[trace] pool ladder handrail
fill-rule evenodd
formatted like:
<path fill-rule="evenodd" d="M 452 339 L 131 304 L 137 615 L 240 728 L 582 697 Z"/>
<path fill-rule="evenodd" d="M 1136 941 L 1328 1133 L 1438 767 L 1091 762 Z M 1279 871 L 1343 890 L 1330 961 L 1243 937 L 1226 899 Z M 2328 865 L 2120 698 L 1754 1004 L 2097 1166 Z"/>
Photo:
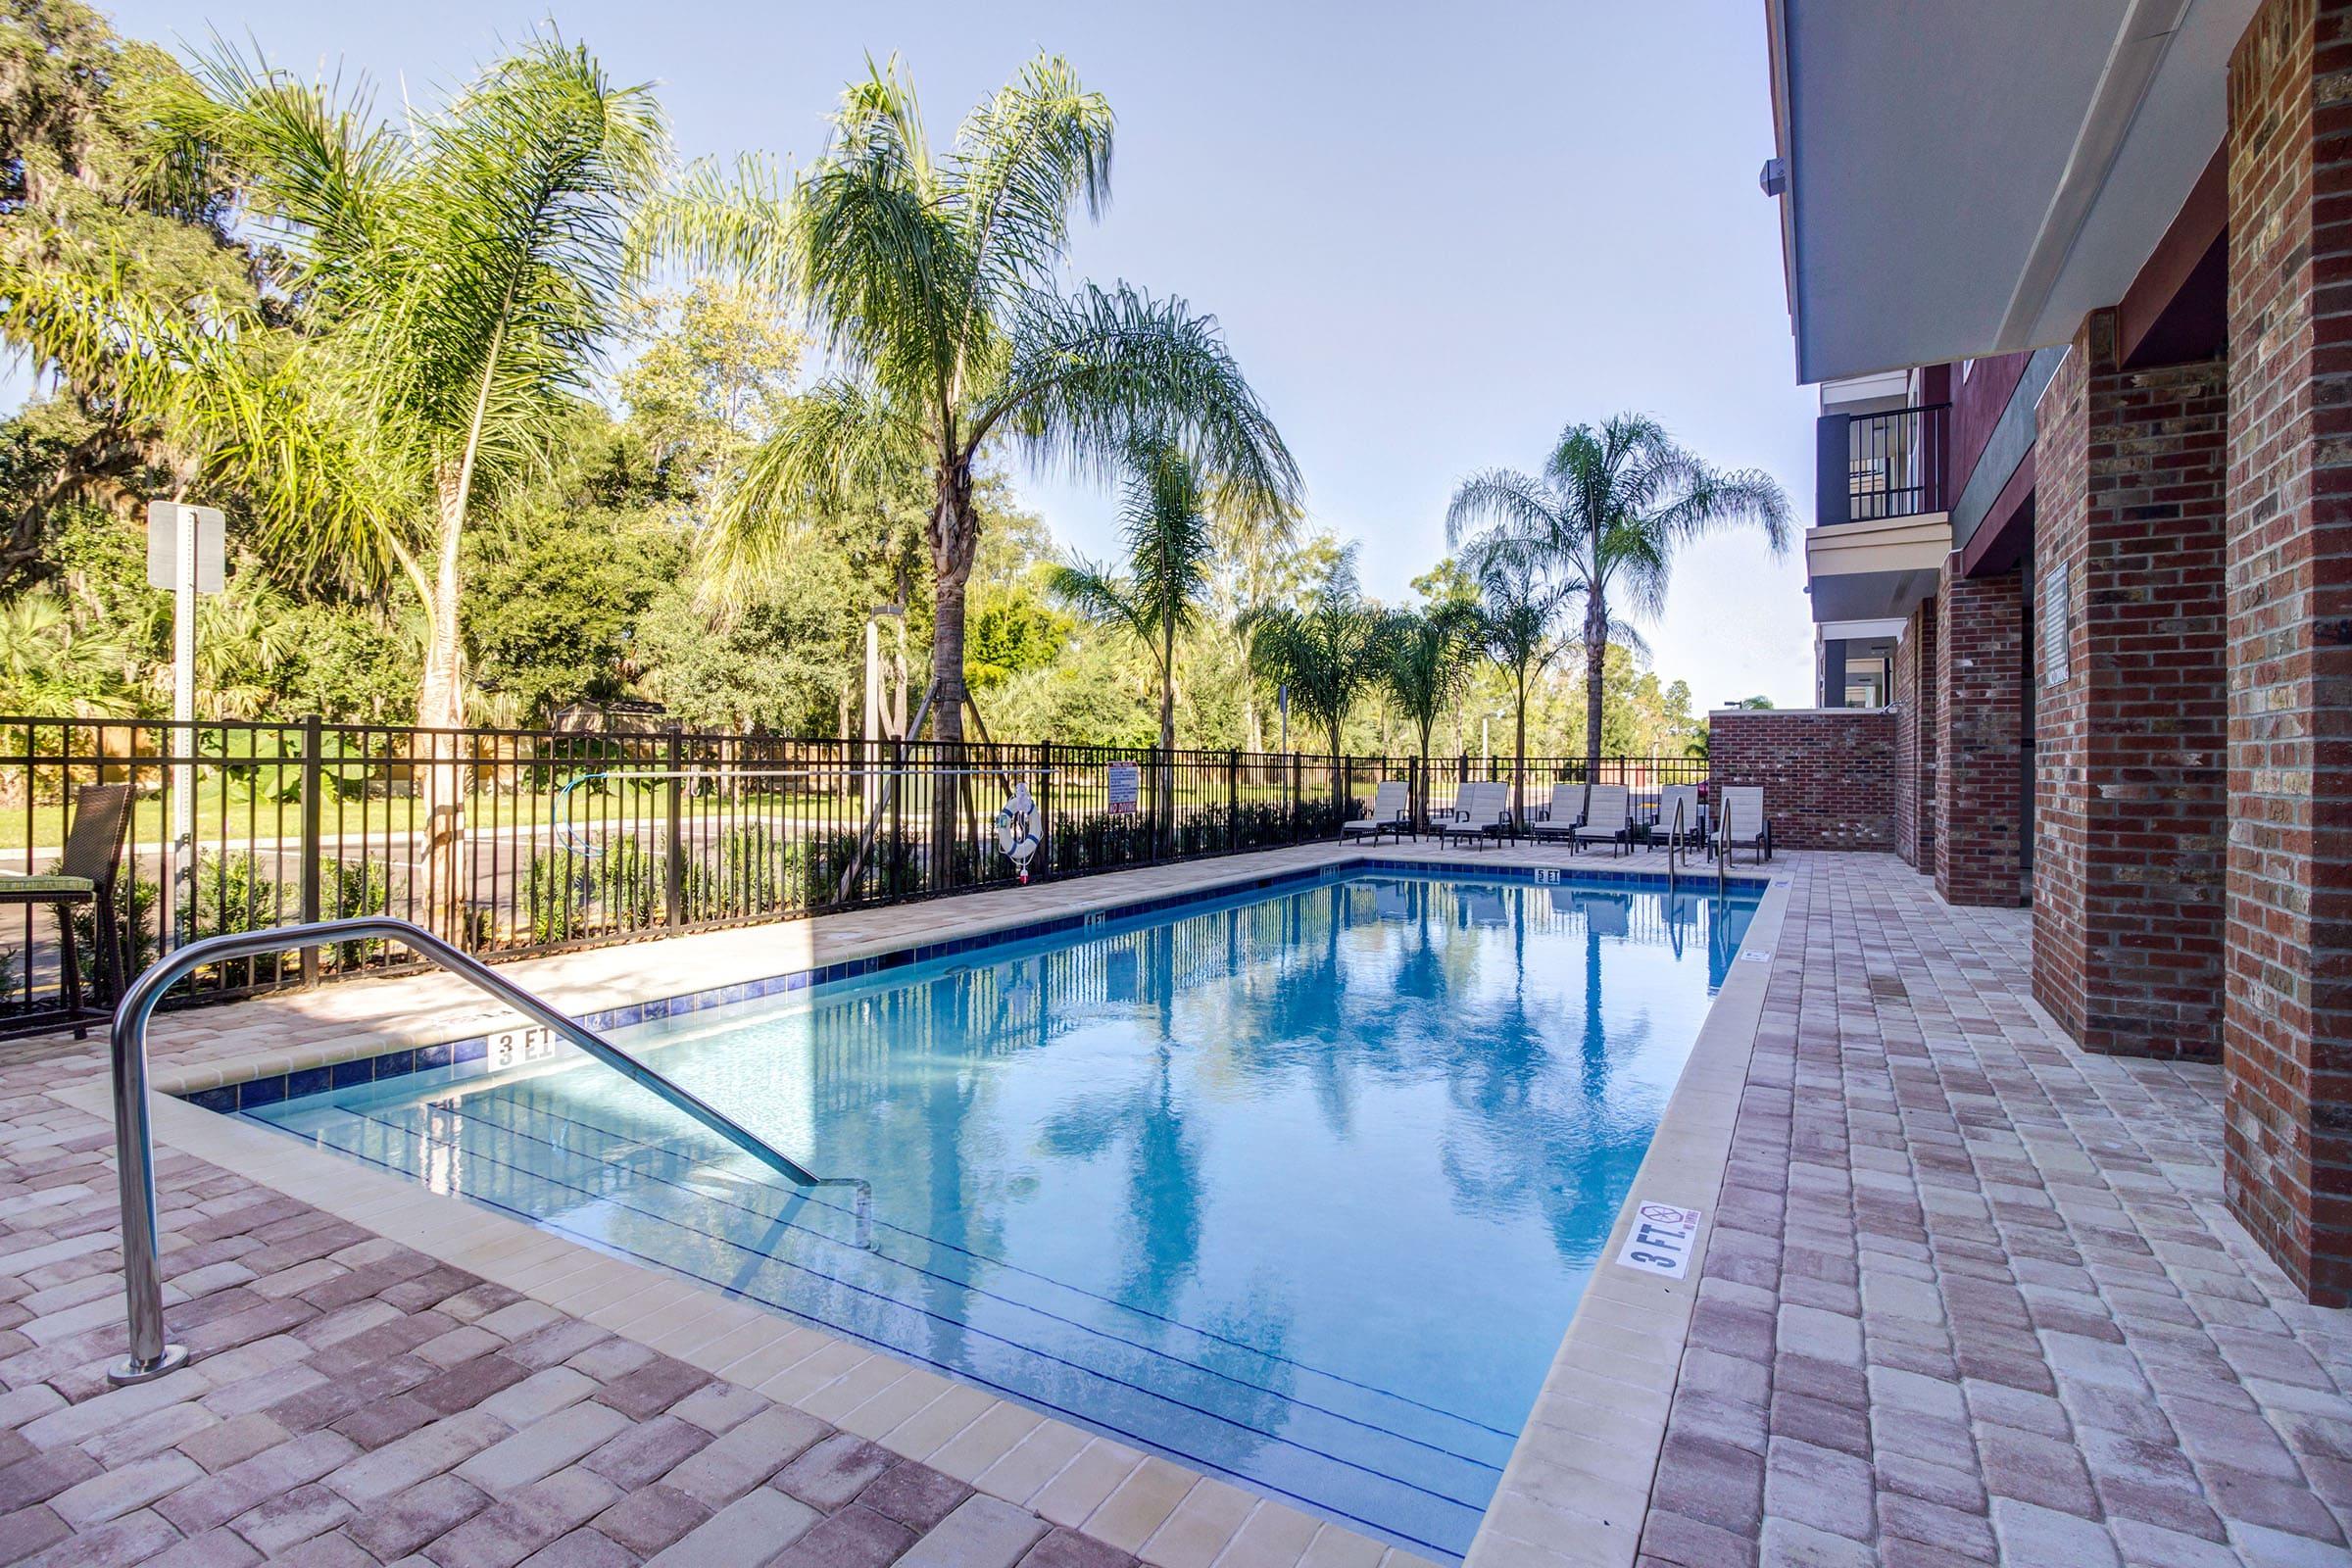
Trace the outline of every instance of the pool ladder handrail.
<path fill-rule="evenodd" d="M 436 935 L 407 920 L 386 916 L 361 916 L 204 938 L 177 950 L 143 971 L 126 990 L 114 1015 L 110 1041 L 125 1291 L 130 1342 L 128 1356 L 108 1369 L 113 1384 L 144 1383 L 185 1363 L 185 1348 L 167 1344 L 158 1250 L 146 1036 L 151 1014 L 170 987 L 205 964 L 358 940 L 397 941 L 637 1083 L 800 1187 L 852 1187 L 858 1246 L 870 1246 L 871 1189 L 863 1178 L 819 1177 L 692 1093 L 599 1034 Z"/>

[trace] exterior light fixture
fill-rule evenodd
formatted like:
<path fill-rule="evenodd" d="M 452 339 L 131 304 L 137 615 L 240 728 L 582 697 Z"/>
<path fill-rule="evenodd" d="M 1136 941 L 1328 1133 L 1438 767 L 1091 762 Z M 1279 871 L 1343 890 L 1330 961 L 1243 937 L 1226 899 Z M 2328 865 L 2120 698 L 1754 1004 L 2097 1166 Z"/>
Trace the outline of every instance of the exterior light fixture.
<path fill-rule="evenodd" d="M 1788 190 L 1788 163 L 1784 158 L 1774 157 L 1764 163 L 1759 172 L 1758 180 L 1761 191 L 1768 197 L 1780 197 Z"/>

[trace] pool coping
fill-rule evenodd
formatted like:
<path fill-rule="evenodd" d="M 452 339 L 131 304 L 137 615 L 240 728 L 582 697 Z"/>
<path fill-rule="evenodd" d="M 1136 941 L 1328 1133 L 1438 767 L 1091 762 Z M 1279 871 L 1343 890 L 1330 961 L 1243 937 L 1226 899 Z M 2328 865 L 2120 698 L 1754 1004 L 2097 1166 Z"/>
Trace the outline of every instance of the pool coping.
<path fill-rule="evenodd" d="M 1784 961 L 1777 950 L 1792 887 L 1788 876 L 1775 874 L 1743 938 L 1740 953 L 1713 1002 L 1539 1396 L 1473 1542 L 1463 1568 L 1633 1568 L 1694 1310 L 1741 1099 L 1775 966 Z M 1643 1200 L 1702 1210 L 1701 1223 L 1683 1277 L 1667 1280 L 1615 1262 Z"/>
<path fill-rule="evenodd" d="M 381 1055 L 390 1028 L 378 1027 L 304 1051 L 220 1059 L 156 1076 L 155 1140 L 248 1176 L 352 1222 L 813 1415 L 1164 1568 L 1284 1568 L 1302 1561 L 1431 1568 L 1427 1559 L 1296 1507 L 717 1291 L 358 1163 L 194 1102 L 201 1091 Z M 1467 1568 L 1533 1568 L 1537 1564 L 1632 1563 L 1709 1231 L 1703 1228 L 1686 1280 L 1618 1282 L 1604 1262 L 1586 1292 L 1466 1557 Z M 1355 854 L 1328 844 L 1321 855 L 1251 876 L 1223 858 L 1168 868 L 1200 873 L 1188 887 L 1138 899 L 1077 897 L 1054 917 L 978 914 L 942 943 L 863 942 L 865 950 L 793 974 L 836 979 L 1348 871 L 1474 872 L 1544 884 L 1564 875 L 1664 888 L 1666 877 L 1625 864 L 1510 858 L 1515 851 Z M 1737 965 L 1715 997 L 1608 1243 L 1613 1257 L 1637 1201 L 1674 1182 L 1689 1206 L 1712 1206 L 1771 965 Z M 1741 953 L 1777 936 L 1788 879 L 1749 873 L 1738 880 L 1764 893 Z M 1541 1419 L 1562 1398 L 1583 1401 L 1621 1445 Z M 52 1098 L 112 1120 L 104 1078 L 51 1088 Z M 631 1004 L 645 1009 L 692 996 L 722 1006 L 753 981 Z"/>

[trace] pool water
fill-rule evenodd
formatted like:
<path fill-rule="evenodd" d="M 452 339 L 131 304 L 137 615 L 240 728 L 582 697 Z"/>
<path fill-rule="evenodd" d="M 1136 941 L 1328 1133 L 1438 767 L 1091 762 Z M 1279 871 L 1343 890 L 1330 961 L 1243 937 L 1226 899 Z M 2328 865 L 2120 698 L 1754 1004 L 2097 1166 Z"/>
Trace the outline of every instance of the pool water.
<path fill-rule="evenodd" d="M 1757 899 L 1419 874 L 1358 874 L 937 961 L 621 1032 L 620 1041 L 813 1170 L 871 1182 L 871 1240 L 863 1248 L 844 1190 L 801 1192 L 623 1077 L 580 1056 L 463 1080 L 442 1069 L 246 1111 L 256 1119 L 614 1252 L 660 1264 L 1425 1553 L 1457 1558 L 1467 1547 Z"/>

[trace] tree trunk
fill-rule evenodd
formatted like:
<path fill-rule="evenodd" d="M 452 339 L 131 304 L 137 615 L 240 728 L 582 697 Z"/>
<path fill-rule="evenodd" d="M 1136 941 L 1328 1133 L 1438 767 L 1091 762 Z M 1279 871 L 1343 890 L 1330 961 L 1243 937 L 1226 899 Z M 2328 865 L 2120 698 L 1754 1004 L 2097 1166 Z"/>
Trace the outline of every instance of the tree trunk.
<path fill-rule="evenodd" d="M 1602 744 L 1604 667 L 1607 639 L 1607 611 L 1601 596 L 1596 592 L 1588 596 L 1587 618 L 1585 633 L 1587 703 L 1586 736 L 1587 783 L 1592 783 L 1596 774 Z"/>
<path fill-rule="evenodd" d="M 953 887 L 957 880 L 956 856 L 961 840 L 959 819 L 966 780 L 962 771 L 965 709 L 966 592 L 977 540 L 977 522 L 972 511 L 972 480 L 968 455 L 944 461 L 938 468 L 936 501 L 926 530 L 934 568 L 935 602 L 931 720 L 933 734 L 942 745 L 935 755 L 938 767 L 953 771 L 933 776 L 930 886 L 935 890 Z"/>
<path fill-rule="evenodd" d="M 1517 672 L 1514 763 L 1514 821 L 1524 823 L 1526 807 L 1525 771 L 1527 751 L 1526 725 L 1528 672 L 1523 664 Z"/>
<path fill-rule="evenodd" d="M 439 534 L 433 566 L 432 590 L 426 601 L 427 640 L 416 713 L 420 741 L 431 760 L 422 768 L 426 815 L 426 842 L 423 861 L 424 897 L 417 901 L 428 929 L 452 942 L 466 946 L 464 918 L 467 889 L 464 819 L 466 773 L 462 758 L 465 695 L 460 612 L 461 599 L 460 553 L 464 505 L 455 474 L 443 474 L 438 485 Z"/>

